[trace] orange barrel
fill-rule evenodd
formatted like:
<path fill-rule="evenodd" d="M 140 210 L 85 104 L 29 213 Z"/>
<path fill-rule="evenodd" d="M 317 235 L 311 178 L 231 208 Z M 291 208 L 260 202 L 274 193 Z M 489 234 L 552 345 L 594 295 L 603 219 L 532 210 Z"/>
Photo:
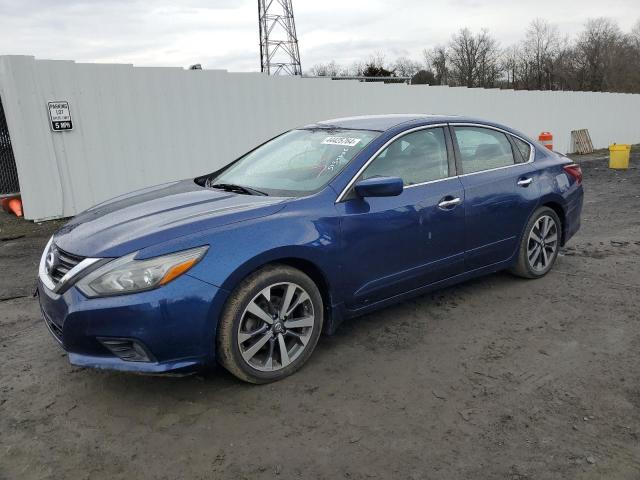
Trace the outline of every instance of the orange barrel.
<path fill-rule="evenodd" d="M 549 132 L 541 132 L 538 138 L 539 140 L 544 146 L 550 150 L 553 150 L 553 135 Z"/>

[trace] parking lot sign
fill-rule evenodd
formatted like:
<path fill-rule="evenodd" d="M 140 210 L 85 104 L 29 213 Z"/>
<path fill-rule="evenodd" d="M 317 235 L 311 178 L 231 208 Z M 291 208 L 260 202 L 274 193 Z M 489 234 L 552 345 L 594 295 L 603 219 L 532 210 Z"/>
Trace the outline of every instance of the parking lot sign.
<path fill-rule="evenodd" d="M 57 101 L 55 102 L 48 102 L 48 106 L 51 128 L 54 131 L 63 131 L 72 130 L 73 127 L 72 122 L 69 104 L 67 101 Z"/>

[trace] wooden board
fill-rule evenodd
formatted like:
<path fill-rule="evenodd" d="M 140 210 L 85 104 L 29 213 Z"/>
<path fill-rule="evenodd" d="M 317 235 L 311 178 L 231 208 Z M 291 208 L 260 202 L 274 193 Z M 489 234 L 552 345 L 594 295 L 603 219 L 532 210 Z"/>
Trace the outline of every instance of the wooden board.
<path fill-rule="evenodd" d="M 591 140 L 590 135 L 587 129 L 580 129 L 571 131 L 571 140 L 572 152 L 580 154 L 587 154 L 593 152 L 593 145 Z"/>

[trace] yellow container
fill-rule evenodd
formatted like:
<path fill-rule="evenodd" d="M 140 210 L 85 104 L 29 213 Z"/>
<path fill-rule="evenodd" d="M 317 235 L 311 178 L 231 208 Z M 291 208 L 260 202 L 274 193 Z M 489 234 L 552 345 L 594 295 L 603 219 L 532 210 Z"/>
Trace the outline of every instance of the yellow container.
<path fill-rule="evenodd" d="M 609 146 L 610 157 L 609 155 L 609 168 L 614 169 L 627 169 L 629 165 L 629 161 L 631 145 L 625 144 L 613 144 Z"/>

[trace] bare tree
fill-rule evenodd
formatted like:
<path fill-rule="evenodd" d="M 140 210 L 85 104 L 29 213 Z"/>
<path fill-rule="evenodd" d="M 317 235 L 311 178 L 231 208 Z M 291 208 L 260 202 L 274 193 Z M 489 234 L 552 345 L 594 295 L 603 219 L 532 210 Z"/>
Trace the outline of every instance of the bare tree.
<path fill-rule="evenodd" d="M 450 44 L 450 75 L 456 84 L 471 87 L 475 86 L 475 80 L 479 48 L 473 35 L 469 29 L 465 28 L 452 36 Z"/>
<path fill-rule="evenodd" d="M 344 70 L 345 77 L 346 76 L 359 76 L 363 75 L 363 72 L 365 68 L 365 62 L 361 61 L 355 61 Z"/>
<path fill-rule="evenodd" d="M 443 46 L 437 46 L 432 49 L 423 51 L 424 59 L 426 64 L 433 72 L 435 76 L 435 83 L 441 85 L 448 85 L 449 69 L 449 62 L 447 49 Z"/>
<path fill-rule="evenodd" d="M 528 27 L 522 47 L 522 52 L 524 56 L 524 60 L 528 63 L 529 70 L 532 78 L 528 79 L 531 87 L 538 89 L 553 89 L 553 75 L 555 62 L 560 53 L 561 46 L 560 37 L 557 27 L 540 18 L 535 18 Z"/>
<path fill-rule="evenodd" d="M 482 32 L 478 37 L 480 46 L 478 75 L 477 86 L 486 88 L 495 87 L 501 75 L 500 54 L 500 50 L 498 42 L 486 32 Z"/>
<path fill-rule="evenodd" d="M 621 45 L 622 35 L 618 25 L 609 19 L 601 17 L 588 20 L 576 43 L 575 50 L 575 58 L 578 87 L 582 90 L 605 91 L 611 87 L 612 73 L 612 61 L 619 52 Z"/>
<path fill-rule="evenodd" d="M 561 37 L 557 29 L 542 19 L 535 19 L 529 27 L 525 37 L 519 45 L 509 47 L 502 52 L 503 84 L 518 89 L 545 89 L 609 91 L 638 91 L 640 87 L 640 49 L 636 49 L 633 31 L 624 36 L 615 23 L 607 19 L 601 18 L 588 20 L 584 30 L 573 43 L 566 37 Z"/>
<path fill-rule="evenodd" d="M 379 51 L 375 53 L 370 55 L 368 59 L 363 66 L 362 75 L 368 77 L 389 77 L 394 76 L 394 71 L 386 67 L 386 59 L 385 54 Z"/>
<path fill-rule="evenodd" d="M 310 71 L 310 74 L 314 76 L 325 76 L 334 77 L 340 75 L 342 68 L 333 60 L 327 63 L 320 63 L 313 66 Z"/>
<path fill-rule="evenodd" d="M 607 83 L 607 89 L 611 91 L 622 92 L 640 92 L 640 39 L 635 36 L 632 29 L 631 32 L 626 34 L 621 34 L 617 42 L 614 43 L 612 50 L 612 57 L 610 60 L 609 71 L 606 75 Z"/>
<path fill-rule="evenodd" d="M 632 29 L 628 36 L 628 41 L 630 52 L 629 77 L 630 87 L 623 90 L 623 91 L 639 93 L 640 91 L 640 19 L 638 19 Z"/>
<path fill-rule="evenodd" d="M 417 62 L 410 59 L 406 57 L 400 57 L 392 64 L 391 70 L 394 71 L 397 76 L 406 77 L 411 77 L 421 70 L 421 65 Z"/>
<path fill-rule="evenodd" d="M 640 93 L 640 18 L 629 32 L 623 33 L 616 23 L 606 18 L 589 19 L 582 32 L 573 41 L 561 36 L 556 26 L 538 17 L 528 27 L 522 41 L 501 51 L 496 40 L 485 30 L 475 34 L 466 28 L 453 35 L 448 45 L 442 45 L 423 50 L 425 69 L 420 63 L 404 56 L 387 63 L 384 53 L 379 51 L 346 67 L 331 61 L 314 65 L 308 73 L 319 76 L 367 76 L 384 77 L 393 76 L 412 77 L 412 83 L 426 83 L 434 85 L 460 85 L 489 88 L 497 86 L 518 89 L 546 89 L 612 91 Z"/>
<path fill-rule="evenodd" d="M 503 50 L 501 58 L 501 68 L 505 77 L 506 86 L 512 88 L 517 88 L 518 82 L 520 78 L 521 64 L 523 55 L 519 45 L 513 45 Z"/>
<path fill-rule="evenodd" d="M 369 55 L 368 59 L 365 61 L 365 65 L 371 67 L 378 69 L 385 69 L 386 65 L 386 55 L 382 51 L 378 51 Z"/>
<path fill-rule="evenodd" d="M 630 33 L 631 42 L 632 42 L 634 49 L 636 49 L 640 51 L 640 19 L 638 19 L 634 25 Z"/>
<path fill-rule="evenodd" d="M 575 77 L 575 48 L 568 46 L 568 40 L 565 40 L 565 45 L 561 48 L 560 52 L 556 58 L 554 68 L 554 88 L 558 90 L 576 90 L 577 88 Z"/>
<path fill-rule="evenodd" d="M 463 28 L 452 37 L 449 47 L 450 69 L 450 77 L 456 84 L 471 87 L 494 87 L 500 75 L 499 50 L 497 41 L 485 29 L 474 35 L 468 28 Z"/>

